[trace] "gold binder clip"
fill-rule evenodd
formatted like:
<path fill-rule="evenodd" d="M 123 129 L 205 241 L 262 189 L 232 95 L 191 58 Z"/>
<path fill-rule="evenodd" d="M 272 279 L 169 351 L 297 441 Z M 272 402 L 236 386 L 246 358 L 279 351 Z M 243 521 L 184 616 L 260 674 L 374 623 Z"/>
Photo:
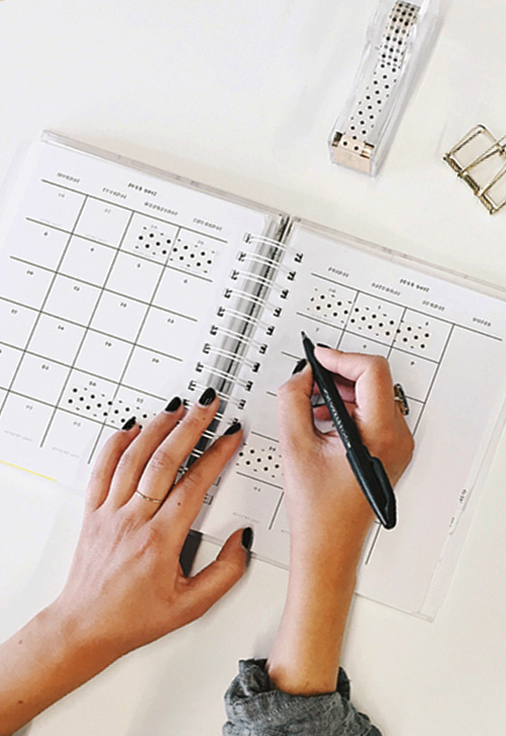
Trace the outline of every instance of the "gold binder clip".
<path fill-rule="evenodd" d="M 466 182 L 473 192 L 488 210 L 490 214 L 494 214 L 506 204 L 506 135 L 497 140 L 484 125 L 477 125 L 468 132 L 443 158 L 457 173 L 459 178 Z"/>

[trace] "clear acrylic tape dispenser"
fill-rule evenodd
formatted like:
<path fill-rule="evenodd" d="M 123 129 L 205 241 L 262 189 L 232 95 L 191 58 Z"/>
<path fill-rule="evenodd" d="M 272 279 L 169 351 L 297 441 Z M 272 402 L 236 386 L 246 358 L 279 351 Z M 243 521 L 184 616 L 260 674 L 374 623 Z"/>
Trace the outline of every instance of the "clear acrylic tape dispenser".
<path fill-rule="evenodd" d="M 418 3 L 401 1 L 381 0 L 368 28 L 366 44 L 355 80 L 353 93 L 348 99 L 330 135 L 329 146 L 332 161 L 372 176 L 376 175 L 388 150 L 408 97 L 434 45 L 439 15 L 439 0 L 422 0 Z"/>

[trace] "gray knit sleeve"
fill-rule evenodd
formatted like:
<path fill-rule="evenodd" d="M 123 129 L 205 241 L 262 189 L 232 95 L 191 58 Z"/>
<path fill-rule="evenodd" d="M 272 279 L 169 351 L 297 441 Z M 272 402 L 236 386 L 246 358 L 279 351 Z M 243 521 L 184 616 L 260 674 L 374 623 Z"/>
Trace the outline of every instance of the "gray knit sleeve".
<path fill-rule="evenodd" d="M 265 668 L 266 660 L 247 660 L 239 662 L 239 673 L 228 688 L 225 697 L 227 721 L 223 728 L 223 736 L 301 736 L 381 736 L 379 730 L 372 725 L 368 717 L 358 712 L 350 702 L 350 684 L 344 670 L 340 669 L 335 692 L 321 695 L 309 696 L 294 696 L 272 688 Z"/>

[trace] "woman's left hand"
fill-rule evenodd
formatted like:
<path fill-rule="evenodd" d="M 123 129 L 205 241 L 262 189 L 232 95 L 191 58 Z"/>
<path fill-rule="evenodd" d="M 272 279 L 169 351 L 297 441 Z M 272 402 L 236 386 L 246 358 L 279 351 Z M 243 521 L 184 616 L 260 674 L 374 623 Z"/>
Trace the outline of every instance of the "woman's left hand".
<path fill-rule="evenodd" d="M 220 402 L 212 390 L 208 390 L 214 398 L 206 405 L 197 402 L 186 414 L 182 403 L 172 412 L 162 412 L 141 432 L 137 424 L 127 431 L 116 432 L 106 443 L 95 466 L 89 486 L 82 530 L 74 560 L 65 588 L 53 606 L 66 626 L 71 626 L 74 636 L 100 643 L 101 650 L 113 659 L 174 630 L 201 616 L 238 581 L 244 572 L 248 556 L 247 550 L 241 543 L 243 530 L 238 530 L 228 539 L 215 562 L 193 577 L 184 577 L 179 561 L 181 550 L 191 525 L 201 508 L 206 493 L 239 445 L 242 435 L 240 428 L 234 433 L 221 436 L 175 483 L 178 470 L 216 414 Z"/>
<path fill-rule="evenodd" d="M 68 579 L 60 596 L 0 647 L 0 736 L 9 736 L 47 707 L 91 678 L 125 653 L 150 642 L 194 620 L 204 613 L 239 580 L 246 568 L 252 539 L 251 530 L 238 530 L 228 539 L 215 561 L 192 578 L 184 576 L 178 559 L 191 525 L 200 510 L 207 491 L 238 447 L 242 434 L 239 424 L 233 425 L 204 452 L 178 480 L 179 469 L 215 416 L 220 402 L 212 389 L 207 389 L 188 413 L 177 398 L 141 432 L 137 424 L 115 433 L 106 443 L 96 463 L 87 492 L 83 525 Z"/>

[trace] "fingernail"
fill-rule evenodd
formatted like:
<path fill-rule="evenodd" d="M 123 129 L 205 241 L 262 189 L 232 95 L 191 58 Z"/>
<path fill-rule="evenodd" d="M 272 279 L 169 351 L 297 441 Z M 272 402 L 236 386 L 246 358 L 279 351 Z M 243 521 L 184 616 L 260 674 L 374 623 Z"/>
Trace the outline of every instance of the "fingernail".
<path fill-rule="evenodd" d="M 250 527 L 246 527 L 243 531 L 241 541 L 242 546 L 246 550 L 247 554 L 247 564 L 249 564 L 251 556 L 251 550 L 253 542 L 253 529 Z"/>
<path fill-rule="evenodd" d="M 180 398 L 176 396 L 171 400 L 165 408 L 165 412 L 170 413 L 172 413 L 176 411 L 181 406 L 182 402 Z"/>
<path fill-rule="evenodd" d="M 329 345 L 322 343 L 317 343 L 317 346 L 325 348 L 331 349 Z"/>
<path fill-rule="evenodd" d="M 303 370 L 307 362 L 306 358 L 301 358 L 297 363 L 294 369 L 293 370 L 292 375 L 297 373 Z"/>
<path fill-rule="evenodd" d="M 241 428 L 241 424 L 238 420 L 230 425 L 224 433 L 224 435 L 232 435 L 238 432 Z"/>
<path fill-rule="evenodd" d="M 213 402 L 216 397 L 216 392 L 213 388 L 209 387 L 203 393 L 200 397 L 198 401 L 199 405 L 204 406 L 202 407 L 209 406 Z"/>
<path fill-rule="evenodd" d="M 136 417 L 133 416 L 125 422 L 121 429 L 124 431 L 128 431 L 133 428 L 136 423 Z"/>

